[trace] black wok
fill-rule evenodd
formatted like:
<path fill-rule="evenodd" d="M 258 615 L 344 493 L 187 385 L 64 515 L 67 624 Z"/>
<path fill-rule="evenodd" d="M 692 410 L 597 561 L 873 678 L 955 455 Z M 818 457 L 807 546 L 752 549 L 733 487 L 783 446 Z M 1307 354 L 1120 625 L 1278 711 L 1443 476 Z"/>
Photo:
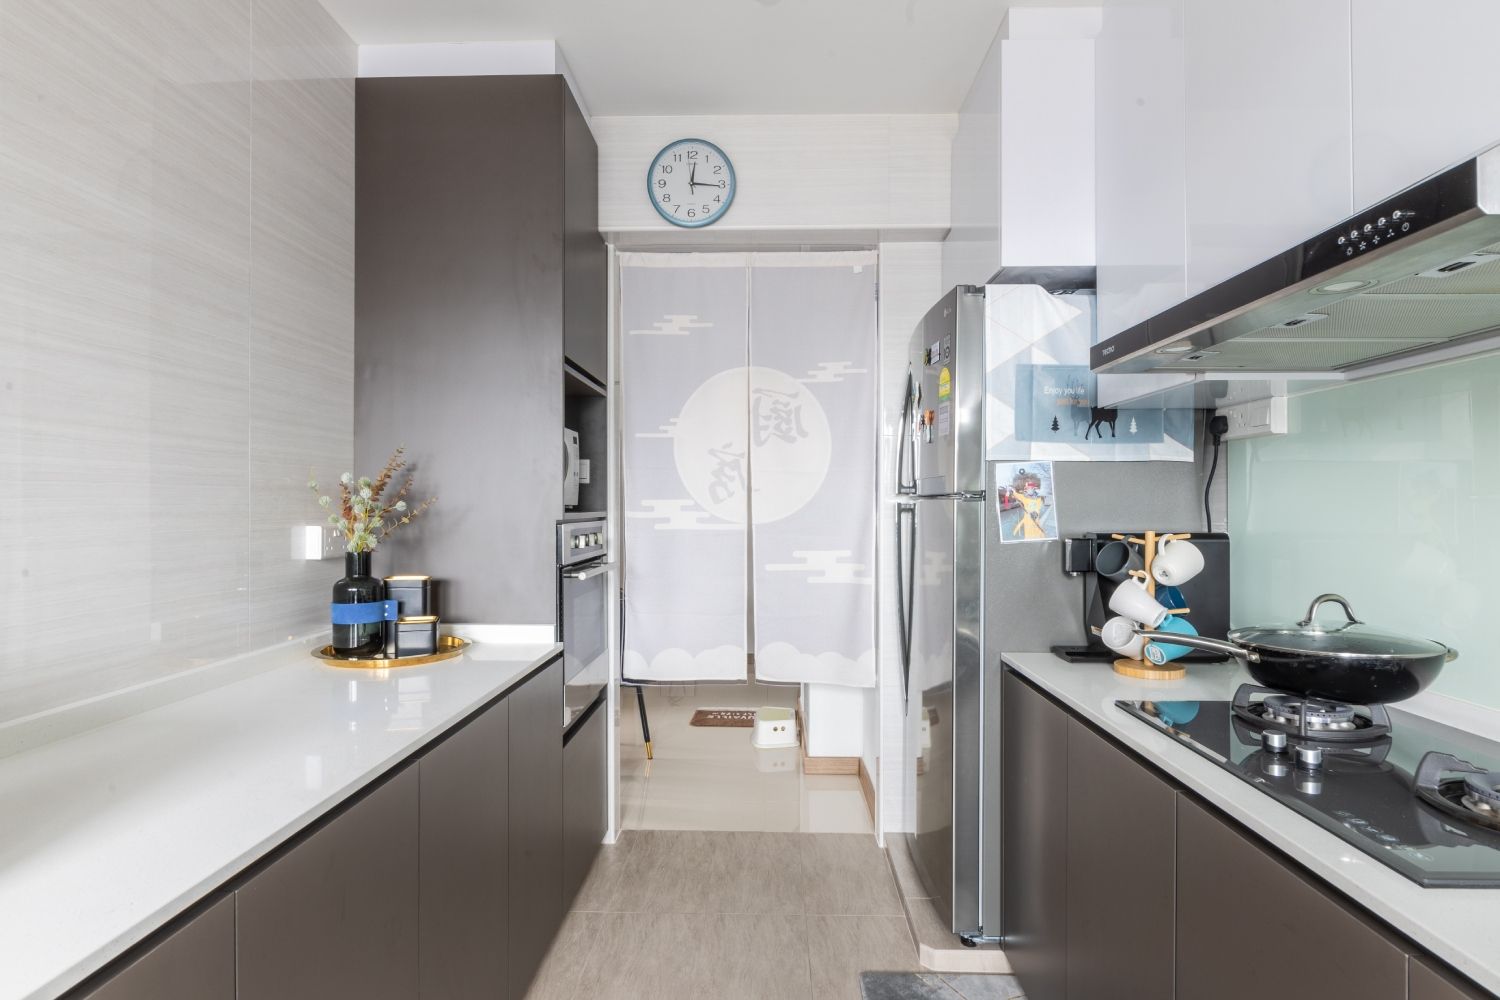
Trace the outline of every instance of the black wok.
<path fill-rule="evenodd" d="M 1357 620 L 1344 597 L 1325 593 L 1314 600 L 1305 619 L 1293 625 L 1262 626 L 1234 629 L 1228 633 L 1228 641 L 1143 629 L 1136 631 L 1148 640 L 1217 652 L 1243 660 L 1251 676 L 1262 685 L 1295 694 L 1362 705 L 1382 704 L 1408 699 L 1430 685 L 1445 664 L 1457 657 L 1457 651 L 1442 643 L 1379 630 Z M 1323 603 L 1335 603 L 1343 609 L 1347 622 L 1323 627 L 1314 618 Z"/>

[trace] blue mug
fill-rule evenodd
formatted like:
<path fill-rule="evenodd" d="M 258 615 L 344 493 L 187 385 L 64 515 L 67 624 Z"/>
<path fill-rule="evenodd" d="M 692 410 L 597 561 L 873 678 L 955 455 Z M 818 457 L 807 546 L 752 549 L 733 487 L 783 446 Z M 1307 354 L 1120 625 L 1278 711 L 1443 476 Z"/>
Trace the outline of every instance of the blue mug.
<path fill-rule="evenodd" d="M 1159 666 L 1183 656 L 1193 651 L 1193 647 L 1154 640 L 1145 645 L 1143 653 L 1151 663 Z M 1187 619 L 1173 615 L 1168 615 L 1155 630 L 1183 635 L 1198 636 L 1196 629 Z"/>
<path fill-rule="evenodd" d="M 1170 611 L 1188 607 L 1188 602 L 1178 587 L 1166 585 L 1158 585 L 1155 596 L 1158 602 Z"/>

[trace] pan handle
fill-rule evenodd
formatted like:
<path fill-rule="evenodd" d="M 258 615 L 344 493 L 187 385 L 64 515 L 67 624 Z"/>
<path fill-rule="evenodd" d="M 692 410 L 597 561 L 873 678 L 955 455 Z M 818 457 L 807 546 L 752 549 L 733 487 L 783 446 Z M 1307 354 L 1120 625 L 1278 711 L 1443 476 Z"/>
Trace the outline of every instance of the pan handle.
<path fill-rule="evenodd" d="M 1334 603 L 1340 606 L 1345 614 L 1349 624 L 1364 624 L 1354 614 L 1348 601 L 1338 594 L 1326 593 L 1315 598 L 1311 604 L 1305 618 L 1298 623 L 1299 627 L 1307 627 L 1313 624 L 1318 610 L 1324 603 Z"/>
<path fill-rule="evenodd" d="M 1145 629 L 1136 629 L 1136 634 L 1147 640 L 1184 646 L 1222 654 L 1237 658 L 1249 663 L 1257 663 L 1261 660 L 1259 653 L 1230 642 L 1205 637 Z"/>

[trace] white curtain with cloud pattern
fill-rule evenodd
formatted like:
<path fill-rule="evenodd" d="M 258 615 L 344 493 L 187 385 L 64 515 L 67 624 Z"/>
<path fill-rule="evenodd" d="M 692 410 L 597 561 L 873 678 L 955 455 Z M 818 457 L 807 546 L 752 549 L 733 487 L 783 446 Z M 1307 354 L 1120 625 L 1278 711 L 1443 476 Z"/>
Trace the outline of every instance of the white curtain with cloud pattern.
<path fill-rule="evenodd" d="M 641 681 L 744 680 L 751 634 L 759 679 L 868 686 L 874 685 L 875 379 L 875 254 L 869 253 L 812 254 L 626 254 L 621 257 L 622 375 L 621 409 L 626 581 L 624 676 Z"/>

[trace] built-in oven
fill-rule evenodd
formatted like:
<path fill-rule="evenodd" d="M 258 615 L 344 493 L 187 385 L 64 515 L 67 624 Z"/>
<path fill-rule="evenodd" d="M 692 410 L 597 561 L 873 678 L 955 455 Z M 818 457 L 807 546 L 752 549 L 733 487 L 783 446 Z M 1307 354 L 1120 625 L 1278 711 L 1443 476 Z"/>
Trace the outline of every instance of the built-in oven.
<path fill-rule="evenodd" d="M 558 637 L 564 648 L 565 702 L 565 730 L 578 719 L 603 695 L 609 681 L 609 614 L 614 591 L 605 521 L 601 518 L 559 520 L 557 527 L 557 563 L 558 567 L 557 610 Z"/>

